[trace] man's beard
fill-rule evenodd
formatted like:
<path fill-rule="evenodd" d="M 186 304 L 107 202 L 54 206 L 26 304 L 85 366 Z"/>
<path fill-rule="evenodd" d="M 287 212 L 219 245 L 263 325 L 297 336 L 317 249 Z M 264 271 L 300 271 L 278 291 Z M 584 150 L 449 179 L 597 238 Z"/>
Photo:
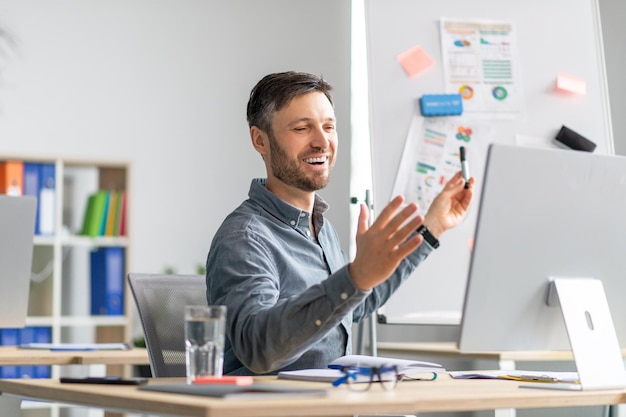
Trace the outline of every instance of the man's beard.
<path fill-rule="evenodd" d="M 323 174 L 317 175 L 309 178 L 301 169 L 297 161 L 292 160 L 278 144 L 271 132 L 268 136 L 271 148 L 271 152 L 270 163 L 273 175 L 287 185 L 295 187 L 303 191 L 311 192 L 319 190 L 325 187 L 329 181 L 329 175 Z M 329 169 L 332 168 L 332 160 L 331 159 Z M 318 154 L 321 150 L 320 148 L 317 152 Z M 332 159 L 332 155 L 329 157 Z"/>

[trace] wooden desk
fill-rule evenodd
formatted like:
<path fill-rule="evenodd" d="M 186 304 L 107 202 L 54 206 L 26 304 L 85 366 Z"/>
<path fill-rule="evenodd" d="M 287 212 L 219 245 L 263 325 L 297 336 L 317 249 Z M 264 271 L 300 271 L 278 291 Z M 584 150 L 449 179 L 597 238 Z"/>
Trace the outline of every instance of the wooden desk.
<path fill-rule="evenodd" d="M 573 355 L 570 350 L 554 351 L 495 351 L 461 352 L 458 348 L 456 342 L 377 342 L 377 348 L 379 356 L 391 356 L 401 354 L 408 354 L 420 356 L 440 356 L 458 359 L 479 360 L 490 360 L 498 363 L 498 368 L 502 370 L 513 370 L 517 369 L 517 362 L 528 362 L 573 361 Z M 515 417 L 515 406 L 495 410 L 495 417 Z M 622 349 L 622 356 L 626 359 L 626 349 Z M 618 414 L 617 410 L 612 414 Z"/>
<path fill-rule="evenodd" d="M 483 359 L 496 361 L 500 364 L 500 369 L 506 369 L 510 370 L 515 369 L 515 362 L 526 361 L 573 361 L 573 357 L 572 352 L 568 350 L 558 351 L 504 351 L 498 352 L 494 351 L 462 352 L 458 349 L 456 342 L 378 342 L 377 349 L 384 352 L 384 357 L 388 354 L 410 354 L 432 356 L 442 356 L 454 358 L 459 358 L 471 360 Z M 626 358 L 626 349 L 622 352 Z"/>
<path fill-rule="evenodd" d="M 102 365 L 106 366 L 113 365 L 138 365 L 149 364 L 149 360 L 146 348 L 135 348 L 127 350 L 70 351 L 55 351 L 40 349 L 23 349 L 13 346 L 0 346 L 0 365 Z M 8 415 L 19 415 L 19 401 L 14 401 L 14 399 L 0 396 L 0 410 L 7 411 Z M 12 410 L 10 413 L 6 410 Z"/>
<path fill-rule="evenodd" d="M 290 385 L 329 387 L 328 397 L 250 400 L 225 400 L 196 396 L 139 391 L 135 386 L 102 386 L 86 384 L 62 384 L 57 380 L 0 380 L 0 392 L 25 397 L 122 411 L 197 417 L 221 417 L 340 416 L 352 416 L 356 414 L 413 414 L 425 412 L 443 412 L 489 410 L 499 408 L 537 408 L 605 405 L 626 402 L 626 390 L 588 391 L 565 391 L 519 388 L 519 382 L 498 380 L 453 380 L 444 374 L 435 381 L 404 381 L 393 391 L 387 392 L 375 383 L 368 392 L 349 392 L 346 387 L 333 388 L 329 384 L 300 382 L 261 378 L 265 382 Z M 154 379 L 150 383 L 172 382 L 172 379 Z"/>
<path fill-rule="evenodd" d="M 388 352 L 405 353 L 414 353 L 428 355 L 440 355 L 459 358 L 476 359 L 481 359 L 515 361 L 573 361 L 573 356 L 571 350 L 553 351 L 491 351 L 461 352 L 458 348 L 456 342 L 377 342 L 377 348 Z M 626 349 L 622 349 L 622 354 L 626 359 Z"/>
<path fill-rule="evenodd" d="M 92 365 L 96 364 L 109 365 L 134 365 L 149 364 L 149 360 L 146 348 L 135 348 L 127 350 L 109 350 L 87 351 L 54 351 L 41 349 L 23 349 L 13 346 L 2 346 L 0 349 L 0 365 Z"/>

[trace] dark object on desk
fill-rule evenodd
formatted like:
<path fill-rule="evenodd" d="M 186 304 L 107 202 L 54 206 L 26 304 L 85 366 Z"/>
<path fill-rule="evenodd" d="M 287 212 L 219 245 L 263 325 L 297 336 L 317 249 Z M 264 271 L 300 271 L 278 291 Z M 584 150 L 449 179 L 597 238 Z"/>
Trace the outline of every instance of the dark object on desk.
<path fill-rule="evenodd" d="M 148 378 L 136 377 L 132 377 L 128 378 L 107 376 L 105 377 L 87 377 L 83 378 L 63 377 L 59 378 L 61 383 L 68 383 L 91 384 L 99 384 L 122 385 L 143 385 L 148 382 Z"/>
<path fill-rule="evenodd" d="M 571 149 L 580 151 L 593 152 L 597 145 L 593 142 L 587 139 L 581 135 L 563 125 L 558 134 L 556 135 L 555 140 L 557 143 L 565 146 Z"/>
<path fill-rule="evenodd" d="M 327 395 L 327 389 L 316 389 L 273 384 L 269 384 L 255 383 L 251 385 L 244 386 L 232 385 L 215 385 L 176 383 L 169 383 L 165 384 L 153 383 L 139 388 L 140 390 L 170 393 L 225 398 L 223 399 L 259 399 L 266 398 L 270 399 L 298 397 L 321 397 Z"/>

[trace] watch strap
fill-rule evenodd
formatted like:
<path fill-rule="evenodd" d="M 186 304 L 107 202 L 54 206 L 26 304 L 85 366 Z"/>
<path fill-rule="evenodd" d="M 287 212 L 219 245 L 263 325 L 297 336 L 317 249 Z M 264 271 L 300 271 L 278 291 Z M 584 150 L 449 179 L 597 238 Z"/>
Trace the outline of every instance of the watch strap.
<path fill-rule="evenodd" d="M 439 241 L 430 231 L 426 226 L 422 224 L 416 231 L 423 236 L 424 240 L 430 244 L 434 249 L 436 249 L 440 246 L 440 242 Z"/>

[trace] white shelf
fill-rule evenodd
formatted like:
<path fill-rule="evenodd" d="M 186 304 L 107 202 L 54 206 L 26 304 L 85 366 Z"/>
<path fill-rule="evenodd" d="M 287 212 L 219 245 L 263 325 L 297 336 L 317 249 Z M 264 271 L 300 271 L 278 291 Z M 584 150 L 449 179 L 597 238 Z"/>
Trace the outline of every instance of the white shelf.
<path fill-rule="evenodd" d="M 93 247 L 110 247 L 114 246 L 123 247 L 127 247 L 129 242 L 128 237 L 99 237 L 77 236 L 65 236 L 61 238 L 61 245 L 64 246 Z"/>
<path fill-rule="evenodd" d="M 128 238 L 124 236 L 116 237 L 94 237 L 75 235 L 65 236 L 58 238 L 51 236 L 34 236 L 34 244 L 37 246 L 53 246 L 57 244 L 57 239 L 60 239 L 60 245 L 68 247 L 113 247 L 111 246 L 127 247 L 129 242 Z"/>
<path fill-rule="evenodd" d="M 127 326 L 131 323 L 129 319 L 126 315 L 120 316 L 63 316 L 55 318 L 51 316 L 29 316 L 26 321 L 27 326 L 70 327 L 74 326 L 78 327 L 91 326 L 113 326 L 120 327 Z"/>
<path fill-rule="evenodd" d="M 126 236 L 105 236 L 91 237 L 74 234 L 82 228 L 88 197 L 99 190 L 124 190 L 129 196 L 130 163 L 117 160 L 94 160 L 68 159 L 35 155 L 12 155 L 0 154 L 0 160 L 17 160 L 25 162 L 52 164 L 55 169 L 55 192 L 54 235 L 34 235 L 33 276 L 29 306 L 29 316 L 26 322 L 28 326 L 50 327 L 52 332 L 52 342 L 131 342 L 131 314 L 133 307 L 125 278 L 129 265 L 130 239 Z M 124 315 L 90 315 L 90 250 L 103 247 L 124 247 Z M 129 221 L 129 205 L 125 204 L 126 226 Z M 83 340 L 90 337 L 96 340 Z"/>
<path fill-rule="evenodd" d="M 55 242 L 55 237 L 49 236 L 35 236 L 34 239 L 34 244 L 37 246 L 54 246 Z"/>

